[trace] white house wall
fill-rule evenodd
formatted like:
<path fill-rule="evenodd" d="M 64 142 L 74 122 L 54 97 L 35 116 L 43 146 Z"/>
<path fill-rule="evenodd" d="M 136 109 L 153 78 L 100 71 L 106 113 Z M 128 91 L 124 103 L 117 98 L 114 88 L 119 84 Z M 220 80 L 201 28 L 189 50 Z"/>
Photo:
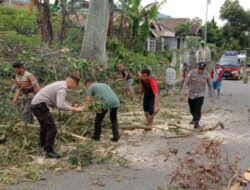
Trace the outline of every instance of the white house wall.
<path fill-rule="evenodd" d="M 164 49 L 167 50 L 171 50 L 169 51 L 177 49 L 177 39 L 175 38 L 169 37 L 165 37 L 164 40 Z"/>

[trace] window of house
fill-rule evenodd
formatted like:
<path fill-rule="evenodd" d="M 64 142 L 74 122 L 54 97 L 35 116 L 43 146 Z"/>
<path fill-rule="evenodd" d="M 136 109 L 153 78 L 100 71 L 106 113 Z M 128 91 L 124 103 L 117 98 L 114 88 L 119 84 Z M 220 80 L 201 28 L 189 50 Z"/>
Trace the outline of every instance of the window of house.
<path fill-rule="evenodd" d="M 151 51 L 155 52 L 156 48 L 156 40 L 154 39 L 149 39 L 149 40 L 148 44 L 149 42 L 148 46 L 148 50 Z"/>

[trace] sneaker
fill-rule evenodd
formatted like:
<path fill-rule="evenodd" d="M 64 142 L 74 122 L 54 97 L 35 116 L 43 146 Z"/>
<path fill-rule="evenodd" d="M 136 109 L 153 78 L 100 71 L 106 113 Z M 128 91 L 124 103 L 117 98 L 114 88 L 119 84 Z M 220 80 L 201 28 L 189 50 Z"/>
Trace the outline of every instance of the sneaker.
<path fill-rule="evenodd" d="M 55 159 L 61 158 L 61 155 L 53 151 L 47 151 L 46 153 L 46 157 L 49 158 L 57 158 Z"/>

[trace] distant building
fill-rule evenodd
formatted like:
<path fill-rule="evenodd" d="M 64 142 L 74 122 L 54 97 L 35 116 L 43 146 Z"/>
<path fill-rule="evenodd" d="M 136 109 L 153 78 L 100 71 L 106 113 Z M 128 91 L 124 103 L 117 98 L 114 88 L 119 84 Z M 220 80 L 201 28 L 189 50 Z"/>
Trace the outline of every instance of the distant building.
<path fill-rule="evenodd" d="M 199 23 L 193 22 L 188 18 L 173 18 L 166 16 L 165 17 L 158 18 L 156 22 L 151 23 L 151 36 L 148 38 L 147 43 L 147 50 L 155 52 L 159 51 L 180 49 L 186 47 L 186 39 L 188 39 L 191 35 L 195 38 L 199 39 L 201 35 L 201 24 Z M 189 31 L 186 32 L 188 33 L 182 34 L 178 33 L 178 27 L 182 25 L 186 25 L 189 26 Z"/>

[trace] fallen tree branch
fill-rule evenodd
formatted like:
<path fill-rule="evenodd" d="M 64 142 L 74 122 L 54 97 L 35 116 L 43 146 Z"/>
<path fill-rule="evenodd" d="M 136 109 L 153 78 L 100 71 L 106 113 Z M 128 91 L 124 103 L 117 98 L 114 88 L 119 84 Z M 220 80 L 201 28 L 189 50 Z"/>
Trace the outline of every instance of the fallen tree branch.
<path fill-rule="evenodd" d="M 226 190 L 230 190 L 231 187 L 233 182 L 239 177 L 238 174 L 234 174 L 229 181 L 227 186 Z"/>
<path fill-rule="evenodd" d="M 91 140 L 89 138 L 83 137 L 69 132 L 64 130 L 63 130 L 60 132 L 66 134 L 70 135 L 75 138 L 79 140 L 82 140 L 86 141 L 87 140 Z"/>
<path fill-rule="evenodd" d="M 67 48 L 62 48 L 62 49 L 52 52 L 41 55 L 41 58 L 48 57 L 46 56 L 56 55 L 60 53 L 65 53 L 69 51 L 69 49 Z"/>
<path fill-rule="evenodd" d="M 194 130 L 191 132 L 187 133 L 183 135 L 170 136 L 168 137 L 163 136 L 163 138 L 169 139 L 178 138 L 182 138 L 191 136 L 198 135 L 205 132 L 209 131 L 214 130 L 219 127 L 221 127 L 221 129 L 224 129 L 224 124 L 220 122 L 219 122 L 213 127 L 207 128 L 203 128 L 203 127 L 199 129 Z"/>
<path fill-rule="evenodd" d="M 183 127 L 180 126 L 176 124 L 170 123 L 169 122 L 168 126 L 176 128 L 178 128 L 190 131 L 196 131 L 194 129 L 190 129 Z"/>
<path fill-rule="evenodd" d="M 129 126 L 127 125 L 120 125 L 120 129 L 127 130 L 133 130 L 138 129 L 149 130 L 152 128 L 148 127 L 138 124 L 134 124 L 133 126 L 133 124 Z"/>
<path fill-rule="evenodd" d="M 234 176 L 234 179 L 229 181 L 232 183 L 233 181 L 237 181 L 232 185 L 229 183 L 227 188 L 225 189 L 227 190 L 243 190 L 243 187 L 247 187 L 245 186 L 249 185 L 250 181 L 250 169 L 246 170 L 244 174 L 242 175 L 244 176 Z"/>
<path fill-rule="evenodd" d="M 0 128 L 4 127 L 2 128 L 6 127 L 9 127 L 11 125 L 1 124 L 0 123 Z"/>

